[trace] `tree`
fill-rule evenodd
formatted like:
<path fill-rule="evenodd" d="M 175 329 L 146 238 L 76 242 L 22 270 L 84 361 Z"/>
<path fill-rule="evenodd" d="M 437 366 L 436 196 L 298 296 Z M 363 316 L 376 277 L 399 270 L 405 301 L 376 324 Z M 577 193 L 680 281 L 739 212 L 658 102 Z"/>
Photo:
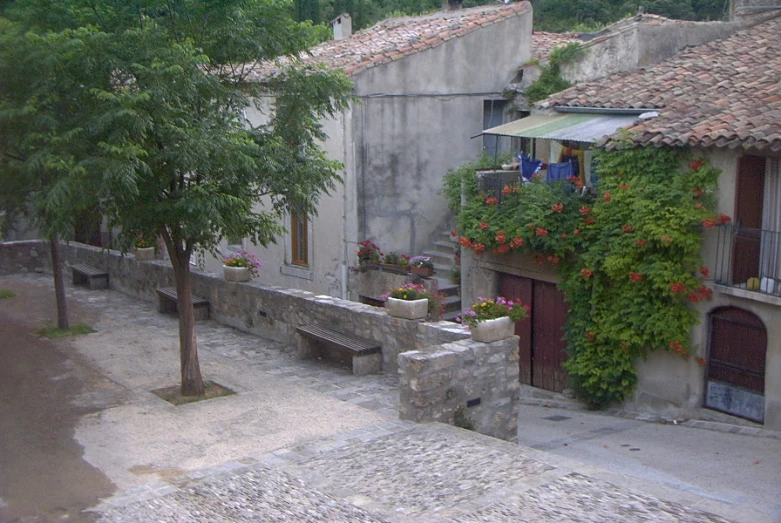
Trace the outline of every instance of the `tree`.
<path fill-rule="evenodd" d="M 214 250 L 223 237 L 248 237 L 253 243 L 270 244 L 283 230 L 280 218 L 291 209 L 315 214 L 320 193 L 334 188 L 341 165 L 327 159 L 318 142 L 324 138 L 321 121 L 347 106 L 351 85 L 342 73 L 301 66 L 292 57 L 304 50 L 310 39 L 310 25 L 293 22 L 285 6 L 271 0 L 154 0 L 127 2 L 120 0 L 69 1 L 61 15 L 53 19 L 44 12 L 49 2 L 30 0 L 13 13 L 26 27 L 41 32 L 48 29 L 64 35 L 93 31 L 106 41 L 94 58 L 107 66 L 79 85 L 69 86 L 90 101 L 84 107 L 89 124 L 105 129 L 107 142 L 82 132 L 85 142 L 79 150 L 76 137 L 70 147 L 85 153 L 79 163 L 86 173 L 80 188 L 98 193 L 100 204 L 112 224 L 124 230 L 126 243 L 134 234 L 161 235 L 172 263 L 178 299 L 182 395 L 203 394 L 191 298 L 190 259 L 196 249 Z M 273 109 L 266 124 L 250 129 L 243 113 L 262 97 L 274 97 Z M 287 54 L 289 66 L 270 67 L 271 61 Z M 89 24 L 90 29 L 70 29 Z"/>

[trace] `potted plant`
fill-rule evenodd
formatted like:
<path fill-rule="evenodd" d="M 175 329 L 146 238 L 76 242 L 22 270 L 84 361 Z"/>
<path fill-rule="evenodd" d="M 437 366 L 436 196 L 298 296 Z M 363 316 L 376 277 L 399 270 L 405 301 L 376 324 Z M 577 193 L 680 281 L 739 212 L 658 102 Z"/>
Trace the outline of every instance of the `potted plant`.
<path fill-rule="evenodd" d="M 380 250 L 379 246 L 368 240 L 358 243 L 359 248 L 357 253 L 360 270 L 365 271 L 370 266 L 375 266 L 381 262 L 383 254 Z"/>
<path fill-rule="evenodd" d="M 406 270 L 408 269 L 409 265 L 410 256 L 403 254 L 399 254 L 395 252 L 390 252 L 385 256 L 383 261 L 382 266 L 393 269 Z"/>
<path fill-rule="evenodd" d="M 137 261 L 147 261 L 154 260 L 155 256 L 155 239 L 142 235 L 138 235 L 134 240 L 134 253 Z"/>
<path fill-rule="evenodd" d="M 462 324 L 470 328 L 472 340 L 487 343 L 504 339 L 513 335 L 515 323 L 525 318 L 529 310 L 529 306 L 524 304 L 519 300 L 508 300 L 501 296 L 494 299 L 479 298 L 477 303 L 473 304 L 471 308 L 465 309 L 461 318 Z"/>
<path fill-rule="evenodd" d="M 433 275 L 434 271 L 434 267 L 433 263 L 429 257 L 425 256 L 415 256 L 410 259 L 410 269 L 412 273 L 423 277 L 427 277 Z"/>
<path fill-rule="evenodd" d="M 262 265 L 261 259 L 253 253 L 243 251 L 240 251 L 223 256 L 223 271 L 225 280 L 235 282 L 245 282 L 258 275 L 258 271 Z"/>
<path fill-rule="evenodd" d="M 422 284 L 407 284 L 392 290 L 387 294 L 380 297 L 385 300 L 385 307 L 389 315 L 400 318 L 414 320 L 426 318 L 429 313 L 436 315 L 440 307 L 441 297 L 429 291 Z"/>

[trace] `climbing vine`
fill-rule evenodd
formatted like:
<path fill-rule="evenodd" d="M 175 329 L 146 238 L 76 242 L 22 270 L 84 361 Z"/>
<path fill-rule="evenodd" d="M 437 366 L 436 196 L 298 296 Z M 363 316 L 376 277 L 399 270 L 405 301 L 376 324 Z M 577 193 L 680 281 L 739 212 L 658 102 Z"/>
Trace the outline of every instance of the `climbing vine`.
<path fill-rule="evenodd" d="M 634 148 L 626 147 L 598 154 L 599 190 L 584 192 L 578 178 L 551 184 L 536 180 L 526 186 L 510 185 L 503 188 L 501 202 L 494 196 L 475 194 L 462 207 L 458 219 L 461 245 L 480 254 L 487 251 L 500 255 L 519 250 L 534 253 L 537 263 L 558 265 L 562 276 L 561 288 L 570 306 L 565 332 L 569 352 L 565 365 L 577 395 L 593 408 L 602 407 L 630 396 L 637 382 L 635 362 L 638 357 L 646 358 L 649 350 L 668 350 L 686 358 L 693 350 L 688 340 L 691 327 L 697 323 L 697 314 L 689 303 L 711 299 L 711 290 L 702 283 L 710 269 L 701 265 L 701 229 L 729 222 L 729 217 L 713 215 L 718 170 L 701 159 L 693 159 L 689 152 L 678 149 Z"/>
<path fill-rule="evenodd" d="M 568 88 L 572 85 L 561 77 L 561 66 L 571 62 L 583 56 L 585 52 L 580 43 L 576 42 L 570 42 L 552 50 L 548 58 L 548 63 L 544 65 L 537 63 L 540 68 L 540 75 L 535 82 L 530 85 L 525 92 L 530 102 L 536 102 L 544 99 L 553 94 Z"/>

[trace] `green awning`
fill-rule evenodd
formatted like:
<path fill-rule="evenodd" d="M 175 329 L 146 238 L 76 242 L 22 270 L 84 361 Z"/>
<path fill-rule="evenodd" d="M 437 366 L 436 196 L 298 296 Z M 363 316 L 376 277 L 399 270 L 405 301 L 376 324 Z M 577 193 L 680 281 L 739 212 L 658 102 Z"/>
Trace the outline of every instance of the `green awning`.
<path fill-rule="evenodd" d="M 483 134 L 517 137 L 549 139 L 564 141 L 595 142 L 607 135 L 611 135 L 620 129 L 632 125 L 637 119 L 637 115 L 571 114 L 541 115 L 536 114 L 483 131 Z"/>

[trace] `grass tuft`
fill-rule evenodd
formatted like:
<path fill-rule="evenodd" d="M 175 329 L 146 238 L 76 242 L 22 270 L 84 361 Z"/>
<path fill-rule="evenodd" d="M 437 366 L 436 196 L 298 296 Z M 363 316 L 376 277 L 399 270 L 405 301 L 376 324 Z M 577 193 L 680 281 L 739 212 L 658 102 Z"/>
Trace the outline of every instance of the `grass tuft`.
<path fill-rule="evenodd" d="M 0 299 L 6 299 L 15 297 L 15 293 L 14 293 L 9 289 L 4 288 L 0 288 Z"/>
<path fill-rule="evenodd" d="M 55 326 L 48 326 L 43 328 L 38 331 L 39 335 L 52 339 L 57 338 L 61 338 L 71 336 L 82 335 L 97 332 L 86 324 L 76 324 L 65 330 L 60 329 Z"/>
<path fill-rule="evenodd" d="M 153 390 L 151 392 L 162 399 L 174 405 L 181 405 L 224 396 L 235 395 L 234 391 L 230 389 L 212 381 L 204 381 L 204 394 L 200 396 L 182 396 L 180 386 L 174 386 Z"/>

